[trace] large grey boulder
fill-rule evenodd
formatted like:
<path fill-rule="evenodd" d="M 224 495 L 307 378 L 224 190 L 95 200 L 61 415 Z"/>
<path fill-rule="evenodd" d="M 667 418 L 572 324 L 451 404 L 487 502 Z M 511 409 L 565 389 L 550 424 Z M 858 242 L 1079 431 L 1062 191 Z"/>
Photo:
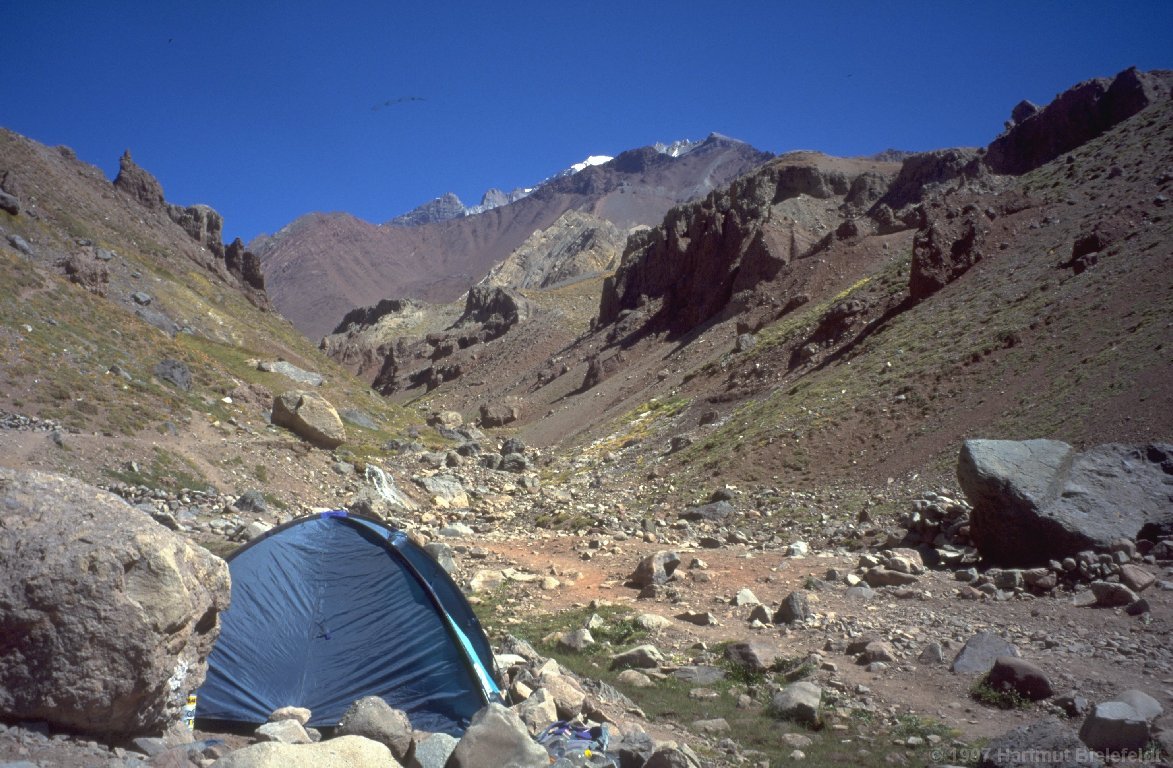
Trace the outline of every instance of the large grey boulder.
<path fill-rule="evenodd" d="M 971 537 L 985 559 L 1002 564 L 1027 565 L 1043 564 L 1091 549 L 1107 549 L 1113 540 L 1163 535 L 1173 529 L 1173 506 L 1169 501 L 1169 483 L 1173 478 L 1173 445 L 1156 443 L 1138 446 L 1106 443 L 1079 454 L 1068 444 L 1051 440 L 1005 441 L 1001 440 L 966 440 L 961 450 L 956 474 L 971 504 Z"/>
<path fill-rule="evenodd" d="M 524 724 L 514 712 L 499 704 L 491 703 L 474 715 L 470 724 L 446 763 L 446 768 L 547 768 L 549 764 L 548 752 L 531 738 Z"/>
<path fill-rule="evenodd" d="M 1139 749 L 1146 746 L 1150 737 L 1149 723 L 1130 704 L 1119 701 L 1109 701 L 1096 704 L 1081 726 L 1079 734 L 1080 738 L 1087 746 L 1100 751 L 1113 751 Z"/>
<path fill-rule="evenodd" d="M 317 393 L 300 390 L 290 390 L 275 397 L 272 410 L 271 421 L 274 425 L 286 427 L 307 441 L 319 447 L 330 449 L 340 446 L 346 439 L 345 427 L 334 406 L 327 400 Z"/>
<path fill-rule="evenodd" d="M 1071 729 L 1055 717 L 1047 717 L 1012 730 L 992 740 L 983 751 L 978 764 L 979 768 L 1015 768 L 1041 765 L 1054 766 L 1058 768 L 1102 768 L 1103 763 L 1097 755 L 1089 751 Z"/>
<path fill-rule="evenodd" d="M 116 496 L 72 479 L 43 473 L 0 469 L 0 648 L 0 719 L 43 720 L 64 729 L 94 734 L 127 736 L 162 732 L 177 717 L 186 697 L 203 683 L 207 658 L 218 633 L 218 613 L 228 607 L 230 595 L 229 571 L 224 561 L 172 532 Z"/>
<path fill-rule="evenodd" d="M 385 745 L 360 736 L 348 735 L 313 744 L 294 745 L 271 742 L 254 744 L 232 752 L 216 761 L 215 768 L 402 768 Z"/>
<path fill-rule="evenodd" d="M 409 762 L 414 752 L 415 746 L 411 722 L 404 711 L 393 708 L 384 700 L 377 696 L 367 696 L 356 701 L 347 709 L 338 725 L 337 734 L 362 736 L 380 743 L 388 747 L 395 758 L 404 763 Z"/>
<path fill-rule="evenodd" d="M 409 768 L 443 768 L 458 742 L 457 738 L 445 733 L 434 733 L 424 736 L 417 733 L 417 744 L 413 762 L 409 764 Z"/>
<path fill-rule="evenodd" d="M 822 690 L 817 684 L 806 681 L 800 681 L 787 686 L 773 696 L 772 707 L 776 715 L 784 719 L 792 720 L 812 726 L 817 726 L 821 721 L 821 702 Z"/>
<path fill-rule="evenodd" d="M 633 572 L 628 578 L 627 585 L 636 588 L 641 588 L 656 584 L 663 584 L 667 582 L 681 562 L 679 555 L 673 551 L 659 551 L 642 559 Z"/>
<path fill-rule="evenodd" d="M 1021 657 L 1020 651 L 1013 644 L 993 633 L 983 631 L 972 636 L 954 658 L 951 667 L 952 672 L 963 674 L 983 674 L 990 671 L 999 657 Z"/>

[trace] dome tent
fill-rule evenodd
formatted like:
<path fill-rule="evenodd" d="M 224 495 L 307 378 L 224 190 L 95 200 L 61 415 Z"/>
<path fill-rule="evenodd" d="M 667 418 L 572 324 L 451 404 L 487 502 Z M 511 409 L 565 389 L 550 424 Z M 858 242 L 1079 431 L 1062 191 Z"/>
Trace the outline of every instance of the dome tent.
<path fill-rule="evenodd" d="M 231 606 L 221 616 L 221 631 L 211 654 L 205 684 L 198 690 L 197 719 L 263 724 L 279 706 L 302 706 L 312 710 L 311 726 L 334 726 L 355 700 L 372 694 L 405 711 L 416 729 L 460 734 L 474 713 L 491 701 L 500 701 L 491 649 L 477 619 L 457 586 L 431 556 L 401 532 L 369 517 L 335 511 L 299 518 L 274 529 L 240 547 L 227 558 L 232 580 Z"/>

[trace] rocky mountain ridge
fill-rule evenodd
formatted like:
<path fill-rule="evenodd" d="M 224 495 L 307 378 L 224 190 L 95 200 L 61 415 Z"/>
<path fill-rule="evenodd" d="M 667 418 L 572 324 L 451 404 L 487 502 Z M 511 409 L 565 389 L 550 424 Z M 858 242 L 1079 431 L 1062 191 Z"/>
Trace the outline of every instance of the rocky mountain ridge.
<path fill-rule="evenodd" d="M 356 307 L 373 305 L 386 298 L 414 298 L 434 302 L 453 301 L 537 231 L 548 228 L 567 210 L 578 210 L 603 218 L 621 229 L 656 223 L 669 208 L 718 187 L 765 161 L 769 155 L 730 139 L 714 136 L 677 158 L 650 147 L 624 152 L 609 162 L 549 180 L 521 199 L 476 215 L 408 227 L 380 227 L 344 214 L 311 214 L 300 218 L 272 237 L 249 244 L 262 258 L 269 293 L 281 312 L 310 337 L 317 340 L 334 328 L 346 313 Z"/>

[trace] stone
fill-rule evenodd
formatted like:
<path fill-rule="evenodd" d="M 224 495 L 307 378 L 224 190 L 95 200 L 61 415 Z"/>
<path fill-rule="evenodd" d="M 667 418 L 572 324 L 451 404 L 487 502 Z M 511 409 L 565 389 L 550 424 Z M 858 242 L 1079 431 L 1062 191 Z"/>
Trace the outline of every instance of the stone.
<path fill-rule="evenodd" d="M 869 601 L 874 598 L 876 593 L 871 587 L 862 585 L 849 587 L 844 593 L 844 597 L 851 600 Z"/>
<path fill-rule="evenodd" d="M 764 638 L 755 638 L 743 642 L 731 643 L 725 648 L 725 657 L 733 663 L 754 672 L 765 672 L 772 668 L 773 664 L 783 655 L 783 650 L 776 641 Z"/>
<path fill-rule="evenodd" d="M 931 642 L 922 650 L 918 657 L 918 661 L 922 664 L 929 665 L 935 665 L 944 663 L 944 654 L 942 646 L 939 642 Z"/>
<path fill-rule="evenodd" d="M 789 624 L 804 621 L 812 616 L 807 595 L 802 592 L 792 592 L 785 598 L 772 618 L 774 624 Z"/>
<path fill-rule="evenodd" d="M 337 734 L 361 736 L 385 745 L 391 752 L 395 759 L 403 763 L 409 762 L 414 752 L 414 739 L 411 722 L 404 711 L 394 708 L 379 696 L 366 696 L 356 701 L 346 710 L 338 724 Z"/>
<path fill-rule="evenodd" d="M 718 623 L 717 619 L 712 613 L 706 612 L 684 612 L 675 616 L 676 619 L 699 626 L 713 626 Z"/>
<path fill-rule="evenodd" d="M 346 432 L 342 420 L 332 404 L 318 393 L 302 390 L 291 390 L 274 397 L 271 420 L 274 425 L 286 427 L 313 445 L 327 449 L 337 448 L 346 441 Z"/>
<path fill-rule="evenodd" d="M 257 369 L 266 372 L 278 373 L 300 384 L 316 387 L 320 387 L 324 382 L 324 376 L 315 372 L 307 371 L 286 361 L 280 360 L 272 362 L 264 361 L 257 364 Z"/>
<path fill-rule="evenodd" d="M 153 371 L 154 376 L 173 385 L 184 392 L 190 391 L 192 384 L 192 378 L 190 370 L 184 362 L 169 358 L 160 361 L 155 367 Z"/>
<path fill-rule="evenodd" d="M 418 739 L 414 756 L 415 765 L 410 768 L 443 768 L 458 742 L 457 738 L 445 733 L 433 733 L 425 736 L 417 734 Z"/>
<path fill-rule="evenodd" d="M 991 740 L 987 747 L 983 749 L 978 764 L 979 768 L 1029 768 L 1033 766 L 1044 765 L 1065 768 L 1103 768 L 1103 763 L 1097 755 L 1090 753 L 1074 732 L 1055 717 L 1049 717 L 1013 729 Z"/>
<path fill-rule="evenodd" d="M 892 649 L 887 643 L 877 640 L 873 640 L 865 646 L 858 659 L 858 663 L 868 665 L 878 662 L 885 662 L 889 663 L 895 661 L 895 656 Z"/>
<path fill-rule="evenodd" d="M 675 746 L 661 746 L 651 755 L 643 765 L 643 768 L 702 768 L 702 764 L 695 754 L 685 746 L 677 745 Z"/>
<path fill-rule="evenodd" d="M 596 643 L 589 629 L 584 628 L 580 628 L 563 634 L 556 643 L 561 650 L 580 653 Z"/>
<path fill-rule="evenodd" d="M 1113 699 L 1131 705 L 1141 718 L 1147 721 L 1151 721 L 1161 716 L 1164 712 L 1163 707 L 1154 697 L 1142 691 L 1135 689 L 1130 689 L 1119 694 Z"/>
<path fill-rule="evenodd" d="M 806 681 L 800 681 L 787 686 L 773 696 L 772 707 L 775 714 L 782 719 L 793 720 L 811 726 L 818 726 L 821 722 L 821 705 L 822 689 L 816 684 Z"/>
<path fill-rule="evenodd" d="M 760 601 L 749 588 L 741 588 L 730 603 L 735 606 L 755 606 L 760 604 Z"/>
<path fill-rule="evenodd" d="M 114 187 L 125 193 L 145 207 L 151 210 L 162 210 L 165 206 L 165 202 L 162 187 L 154 176 L 137 165 L 133 160 L 128 148 L 120 158 L 120 165 L 119 172 L 113 183 Z"/>
<path fill-rule="evenodd" d="M 868 569 L 863 576 L 864 580 L 870 587 L 897 586 L 904 586 L 916 583 L 918 579 L 917 575 L 877 566 Z"/>
<path fill-rule="evenodd" d="M 468 591 L 475 594 L 493 590 L 501 586 L 507 580 L 505 575 L 501 570 L 482 569 L 475 572 L 468 582 Z"/>
<path fill-rule="evenodd" d="M 703 521 L 719 522 L 728 518 L 734 513 L 734 507 L 729 501 L 721 500 L 698 506 L 690 507 L 678 514 L 680 519 L 696 522 Z"/>
<path fill-rule="evenodd" d="M 697 720 L 692 723 L 692 729 L 697 732 L 701 733 L 714 734 L 725 733 L 731 730 L 730 724 L 723 718 L 712 718 L 708 719 Z"/>
<path fill-rule="evenodd" d="M 512 711 L 498 703 L 491 703 L 477 712 L 446 763 L 446 768 L 548 768 L 550 763 L 547 751 L 533 740 L 521 719 Z"/>
<path fill-rule="evenodd" d="M 160 732 L 177 719 L 187 696 L 203 682 L 207 657 L 218 634 L 218 613 L 228 607 L 230 592 L 229 572 L 224 561 L 157 523 L 116 496 L 73 479 L 42 473 L 0 469 L 0 507 L 4 512 L 4 532 L 0 539 L 0 582 L 0 637 L 4 637 L 0 663 L 0 720 L 44 720 L 64 730 L 93 734 L 131 736 Z"/>
<path fill-rule="evenodd" d="M 1117 444 L 1101 445 L 1079 454 L 1067 443 L 1049 440 L 1008 441 L 1000 440 L 967 440 L 961 449 L 957 471 L 959 481 L 973 508 L 970 514 L 970 536 L 985 560 L 1004 565 L 1040 565 L 1088 550 L 1108 549 L 1114 540 L 1143 538 L 1173 526 L 1173 508 L 1168 504 L 1165 467 L 1173 460 L 1173 445 L 1161 443 L 1133 446 Z"/>
<path fill-rule="evenodd" d="M 0 190 L 0 209 L 14 216 L 19 215 L 21 208 L 19 199 L 15 196 L 4 191 Z"/>
<path fill-rule="evenodd" d="M 643 644 L 612 657 L 610 668 L 614 670 L 618 669 L 637 668 L 642 669 L 655 668 L 663 664 L 664 658 L 660 650 L 651 644 Z"/>
<path fill-rule="evenodd" d="M 558 708 L 553 695 L 546 688 L 539 688 L 524 701 L 516 706 L 515 710 L 531 735 L 537 735 L 554 721 L 558 720 Z M 625 670 L 636 674 L 634 670 Z"/>
<path fill-rule="evenodd" d="M 303 725 L 297 721 L 292 719 L 273 721 L 263 724 L 256 729 L 255 734 L 259 739 L 286 744 L 310 744 L 312 740 Z"/>
<path fill-rule="evenodd" d="M 979 632 L 968 639 L 951 664 L 951 670 L 956 673 L 973 675 L 984 674 L 992 669 L 998 657 L 1021 657 L 1020 651 L 1008 641 L 990 632 Z"/>
<path fill-rule="evenodd" d="M 626 669 L 618 674 L 617 680 L 620 684 L 636 688 L 647 688 L 656 685 L 647 675 L 634 669 Z"/>
<path fill-rule="evenodd" d="M 1043 670 L 1036 665 L 1023 659 L 1009 656 L 999 656 L 995 661 L 987 677 L 987 684 L 996 691 L 1012 691 L 1032 701 L 1038 701 L 1051 697 L 1054 693 L 1051 682 Z"/>
<path fill-rule="evenodd" d="M 642 559 L 628 578 L 627 585 L 634 588 L 641 588 L 656 584 L 660 585 L 666 583 L 681 563 L 681 559 L 675 551 L 659 551 Z"/>
<path fill-rule="evenodd" d="M 399 765 L 386 746 L 360 736 L 348 735 L 313 744 L 295 745 L 266 742 L 251 745 L 231 752 L 215 762 L 216 768 L 390 768 Z"/>
<path fill-rule="evenodd" d="M 292 706 L 285 706 L 277 709 L 272 712 L 269 717 L 269 722 L 277 722 L 283 720 L 294 720 L 303 726 L 307 724 L 312 714 L 310 710 L 304 707 Z"/>
<path fill-rule="evenodd" d="M 1120 575 L 1121 583 L 1136 593 L 1142 592 L 1150 587 L 1156 582 L 1156 578 L 1153 574 L 1142 567 L 1130 564 L 1125 564 L 1120 566 Z"/>
<path fill-rule="evenodd" d="M 1149 740 L 1149 724 L 1130 704 L 1118 701 L 1110 701 L 1096 704 L 1085 720 L 1079 732 L 1080 739 L 1090 748 L 1101 751 L 1112 751 L 1144 748 Z"/>
<path fill-rule="evenodd" d="M 1119 583 L 1102 581 L 1097 581 L 1091 583 L 1090 588 L 1095 598 L 1095 605 L 1103 607 L 1125 607 L 1137 601 L 1137 595 L 1124 585 Z"/>
<path fill-rule="evenodd" d="M 635 623 L 642 628 L 651 631 L 657 631 L 672 626 L 672 620 L 654 613 L 644 613 L 635 617 Z"/>
<path fill-rule="evenodd" d="M 509 403 L 494 401 L 496 402 L 482 404 L 479 409 L 481 426 L 487 428 L 502 427 L 520 418 L 520 411 L 517 406 Z"/>
<path fill-rule="evenodd" d="M 470 504 L 469 498 L 459 478 L 452 475 L 433 475 L 431 476 L 413 478 L 415 483 L 425 490 L 435 502 L 446 508 L 467 508 Z M 473 530 L 467 526 L 462 529 L 451 526 L 454 530 L 467 530 L 470 534 Z"/>
<path fill-rule="evenodd" d="M 725 670 L 716 667 L 705 665 L 687 665 L 675 669 L 671 674 L 678 680 L 697 685 L 711 685 L 726 678 Z"/>
<path fill-rule="evenodd" d="M 448 545 L 442 542 L 430 542 L 423 547 L 427 553 L 432 557 L 443 570 L 451 576 L 457 573 L 457 566 L 454 550 Z"/>

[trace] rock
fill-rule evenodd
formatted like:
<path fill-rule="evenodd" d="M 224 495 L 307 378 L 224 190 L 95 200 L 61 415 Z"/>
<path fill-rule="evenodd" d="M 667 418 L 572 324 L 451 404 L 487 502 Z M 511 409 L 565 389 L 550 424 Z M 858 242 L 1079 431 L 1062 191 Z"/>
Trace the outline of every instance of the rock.
<path fill-rule="evenodd" d="M 939 642 L 931 642 L 922 650 L 918 657 L 918 661 L 922 664 L 929 665 L 944 664 L 944 654 L 942 646 Z"/>
<path fill-rule="evenodd" d="M 455 558 L 455 554 L 452 548 L 443 542 L 429 542 L 424 548 L 433 559 L 451 576 L 457 572 L 457 564 Z"/>
<path fill-rule="evenodd" d="M 173 359 L 164 359 L 156 365 L 153 372 L 155 377 L 172 384 L 179 389 L 186 392 L 191 390 L 192 378 L 190 370 L 186 364 L 181 361 Z"/>
<path fill-rule="evenodd" d="M 1123 584 L 1113 582 L 1097 581 L 1091 583 L 1090 588 L 1095 598 L 1095 604 L 1102 607 L 1126 607 L 1137 601 L 1137 595 Z"/>
<path fill-rule="evenodd" d="M 249 490 L 240 495 L 232 504 L 241 512 L 246 513 L 263 514 L 268 512 L 267 503 L 262 492 L 258 490 Z"/>
<path fill-rule="evenodd" d="M 763 672 L 769 670 L 778 659 L 783 655 L 782 648 L 773 640 L 762 638 L 755 638 L 744 642 L 732 643 L 726 646 L 725 656 L 728 660 L 753 672 Z"/>
<path fill-rule="evenodd" d="M 19 215 L 21 208 L 19 199 L 15 196 L 4 191 L 0 190 L 0 209 L 14 216 Z"/>
<path fill-rule="evenodd" d="M 792 592 L 785 598 L 773 617 L 773 624 L 787 624 L 804 621 L 811 616 L 811 612 L 807 595 L 802 592 Z"/>
<path fill-rule="evenodd" d="M 535 736 L 552 723 L 558 719 L 558 710 L 553 694 L 541 687 L 515 708 L 519 717 L 526 726 L 530 734 Z M 627 670 L 619 676 L 629 673 L 642 674 L 632 670 Z M 649 686 L 652 681 L 648 680 Z"/>
<path fill-rule="evenodd" d="M 216 768 L 391 768 L 399 765 L 386 746 L 359 736 L 350 735 L 306 745 L 292 745 L 269 742 L 255 744 L 233 751 L 215 762 Z"/>
<path fill-rule="evenodd" d="M 679 514 L 680 519 L 692 521 L 713 521 L 718 522 L 726 519 L 734 513 L 734 506 L 725 500 L 721 500 L 703 505 L 688 508 Z"/>
<path fill-rule="evenodd" d="M 887 643 L 877 640 L 873 640 L 865 646 L 858 659 L 859 664 L 869 665 L 877 662 L 890 663 L 895 661 L 895 656 L 891 647 Z"/>
<path fill-rule="evenodd" d="M 645 613 L 637 616 L 634 621 L 639 626 L 650 631 L 656 631 L 672 626 L 672 620 L 657 614 Z"/>
<path fill-rule="evenodd" d="M 414 740 L 411 722 L 403 711 L 392 707 L 384 700 L 377 696 L 367 696 L 356 701 L 345 712 L 337 727 L 337 734 L 341 736 L 350 735 L 361 736 L 385 745 L 396 759 L 402 763 L 408 763 L 414 752 Z"/>
<path fill-rule="evenodd" d="M 113 183 L 114 187 L 125 193 L 145 207 L 152 210 L 162 210 L 165 206 L 165 202 L 162 187 L 154 176 L 137 165 L 133 160 L 128 148 L 120 158 L 120 170 Z"/>
<path fill-rule="evenodd" d="M 1037 701 L 1051 697 L 1054 693 L 1052 684 L 1046 674 L 1036 665 L 1023 659 L 1009 656 L 1001 656 L 996 658 L 987 678 L 988 685 L 996 691 L 1012 691 L 1032 701 Z"/>
<path fill-rule="evenodd" d="M 1140 72 L 1134 67 L 1119 73 L 1112 78 L 1098 78 L 1082 82 L 1068 89 L 1043 108 L 1021 120 L 1014 120 L 1008 130 L 992 142 L 987 149 L 984 161 L 994 173 L 1018 175 L 1034 169 L 1095 138 L 1150 104 L 1168 98 L 1168 81 L 1158 72 Z M 1014 113 L 1023 114 L 1027 111 L 1016 109 Z"/>
<path fill-rule="evenodd" d="M 218 632 L 217 614 L 229 605 L 229 574 L 225 562 L 158 524 L 116 496 L 71 479 L 47 474 L 0 469 L 0 509 L 4 510 L 4 533 L 0 538 L 0 591 L 0 637 L 4 637 L 0 663 L 0 719 L 45 720 L 63 729 L 91 734 L 130 736 L 160 731 L 177 718 L 187 695 L 203 683 L 207 658 Z"/>
<path fill-rule="evenodd" d="M 634 588 L 641 588 L 656 584 L 663 584 L 667 582 L 681 562 L 679 555 L 673 551 L 659 551 L 642 559 L 633 572 L 628 578 L 627 585 Z"/>
<path fill-rule="evenodd" d="M 965 674 L 984 674 L 992 669 L 998 657 L 1020 657 L 1021 655 L 1016 647 L 1006 640 L 990 632 L 979 632 L 969 639 L 955 657 L 951 665 L 951 670 L 956 673 Z"/>
<path fill-rule="evenodd" d="M 787 546 L 785 552 L 786 556 L 796 558 L 806 556 L 809 552 L 809 546 L 807 542 L 801 541 L 796 541 Z"/>
<path fill-rule="evenodd" d="M 555 672 L 546 672 L 541 674 L 539 682 L 542 687 L 553 700 L 559 717 L 563 719 L 572 719 L 581 715 L 587 694 L 574 678 Z"/>
<path fill-rule="evenodd" d="M 1080 739 L 1093 750 L 1106 751 L 1137 749 L 1145 747 L 1149 740 L 1149 724 L 1130 704 L 1118 701 L 1110 701 L 1095 705 L 1092 711 L 1085 720 L 1079 732 Z"/>
<path fill-rule="evenodd" d="M 548 753 L 532 739 L 525 726 L 516 714 L 500 704 L 491 703 L 474 715 L 470 724 L 446 763 L 446 768 L 549 768 Z"/>
<path fill-rule="evenodd" d="M 1139 533 L 1165 530 L 1173 525 L 1173 510 L 1168 503 L 1166 466 L 1173 466 L 1173 445 L 1155 443 L 1139 446 L 1105 444 L 1077 454 L 1068 444 L 1051 440 L 1008 441 L 996 440 L 967 440 L 962 447 L 958 464 L 958 478 L 971 504 L 971 537 L 985 559 L 1005 565 L 1035 565 L 1072 556 L 1083 550 L 1107 549 L 1114 540 L 1145 538 Z"/>
<path fill-rule="evenodd" d="M 656 685 L 647 675 L 634 669 L 626 669 L 618 674 L 617 680 L 620 684 L 636 688 L 647 688 Z"/>
<path fill-rule="evenodd" d="M 269 722 L 277 722 L 283 720 L 296 720 L 300 725 L 305 726 L 312 715 L 311 711 L 307 708 L 294 706 L 287 706 L 276 709 L 269 715 Z"/>
<path fill-rule="evenodd" d="M 760 604 L 759 600 L 749 588 L 741 588 L 730 603 L 735 606 L 755 606 Z"/>
<path fill-rule="evenodd" d="M 643 765 L 643 768 L 702 768 L 702 764 L 696 755 L 685 746 L 680 745 L 674 746 L 662 746 L 656 749 Z"/>
<path fill-rule="evenodd" d="M 917 582 L 918 577 L 912 574 L 878 566 L 867 569 L 863 577 L 867 584 L 872 587 L 895 586 L 906 586 Z"/>
<path fill-rule="evenodd" d="M 471 593 L 479 593 L 492 590 L 498 588 L 505 582 L 506 578 L 505 574 L 499 570 L 494 570 L 482 569 L 475 572 L 468 582 L 468 588 Z"/>
<path fill-rule="evenodd" d="M 560 649 L 580 653 L 596 643 L 589 629 L 581 628 L 567 633 L 560 637 L 557 644 Z"/>
<path fill-rule="evenodd" d="M 33 251 L 29 243 L 22 237 L 18 235 L 12 234 L 7 237 L 8 243 L 17 251 L 27 256 L 31 256 Z"/>
<path fill-rule="evenodd" d="M 278 373 L 300 384 L 316 387 L 320 387 L 324 382 L 324 377 L 317 373 L 304 370 L 286 361 L 279 360 L 271 362 L 265 361 L 257 363 L 257 369 L 266 372 Z"/>
<path fill-rule="evenodd" d="M 844 597 L 848 599 L 866 601 L 873 599 L 876 593 L 871 587 L 861 585 L 850 587 L 844 592 Z"/>
<path fill-rule="evenodd" d="M 317 393 L 301 390 L 290 390 L 274 398 L 271 421 L 275 426 L 284 426 L 312 444 L 322 448 L 331 449 L 336 448 L 344 443 L 346 439 L 345 427 L 333 405 Z"/>
<path fill-rule="evenodd" d="M 676 619 L 699 626 L 713 626 L 718 623 L 717 619 L 712 613 L 706 612 L 684 612 L 675 616 Z"/>
<path fill-rule="evenodd" d="M 726 678 L 725 671 L 717 667 L 702 665 L 687 665 L 675 669 L 672 674 L 677 680 L 697 685 L 711 685 Z"/>
<path fill-rule="evenodd" d="M 778 717 L 799 722 L 811 726 L 818 726 L 821 721 L 821 702 L 822 690 L 818 685 L 805 681 L 800 681 L 789 685 L 774 695 L 772 701 L 773 711 Z"/>
<path fill-rule="evenodd" d="M 914 236 L 912 261 L 910 269 L 909 292 L 913 301 L 921 301 L 956 279 L 984 257 L 986 227 L 983 216 L 974 211 L 960 212 L 950 209 L 944 211 L 925 205 L 926 221 Z"/>
<path fill-rule="evenodd" d="M 658 648 L 649 644 L 643 644 L 612 657 L 610 666 L 611 670 L 633 668 L 655 668 L 661 665 L 664 661 L 663 655 Z"/>
<path fill-rule="evenodd" d="M 443 768 L 458 742 L 457 738 L 445 733 L 433 733 L 423 737 L 419 736 L 414 756 L 415 765 L 410 768 Z"/>
<path fill-rule="evenodd" d="M 167 205 L 165 210 L 170 219 L 181 227 L 191 239 L 205 247 L 219 259 L 224 259 L 225 253 L 222 237 L 223 227 L 223 218 L 218 212 L 206 205 L 197 205 L 190 206 Z"/>
<path fill-rule="evenodd" d="M 515 405 L 502 402 L 483 403 L 479 409 L 481 427 L 492 428 L 504 426 L 520 418 L 520 409 Z"/>
<path fill-rule="evenodd" d="M 1161 716 L 1164 711 L 1160 703 L 1150 695 L 1140 690 L 1131 689 L 1123 692 L 1115 697 L 1114 700 L 1128 704 L 1136 711 L 1141 718 L 1147 721 L 1151 721 Z"/>
<path fill-rule="evenodd" d="M 1078 695 L 1074 690 L 1063 696 L 1057 698 L 1054 703 L 1062 709 L 1067 716 L 1072 718 L 1086 715 L 1090 706 L 1089 702 L 1085 697 Z"/>
<path fill-rule="evenodd" d="M 439 501 L 441 506 L 448 508 L 467 508 L 470 504 L 468 496 L 459 478 L 452 475 L 434 475 L 430 476 L 413 478 L 417 485 L 423 488 L 435 501 Z"/>
<path fill-rule="evenodd" d="M 71 254 L 65 261 L 63 265 L 64 270 L 70 281 L 80 286 L 96 296 L 104 297 L 108 294 L 109 270 L 105 263 L 84 254 Z"/>
<path fill-rule="evenodd" d="M 1040 765 L 1054 766 L 1058 768 L 1102 768 L 1103 763 L 1098 756 L 1090 753 L 1073 731 L 1056 718 L 1049 717 L 1014 729 L 993 739 L 982 752 L 978 764 L 979 768 L 1029 768 Z"/>
<path fill-rule="evenodd" d="M 273 721 L 263 724 L 256 729 L 255 735 L 262 740 L 287 744 L 308 744 L 313 742 L 302 723 L 292 719 Z"/>
<path fill-rule="evenodd" d="M 1153 574 L 1141 567 L 1130 564 L 1125 564 L 1120 567 L 1120 582 L 1135 593 L 1140 593 L 1151 586 L 1156 582 L 1156 578 Z"/>
<path fill-rule="evenodd" d="M 701 733 L 716 734 L 728 732 L 732 729 L 726 719 L 722 718 L 707 719 L 697 720 L 692 723 L 692 729 L 697 732 Z"/>

